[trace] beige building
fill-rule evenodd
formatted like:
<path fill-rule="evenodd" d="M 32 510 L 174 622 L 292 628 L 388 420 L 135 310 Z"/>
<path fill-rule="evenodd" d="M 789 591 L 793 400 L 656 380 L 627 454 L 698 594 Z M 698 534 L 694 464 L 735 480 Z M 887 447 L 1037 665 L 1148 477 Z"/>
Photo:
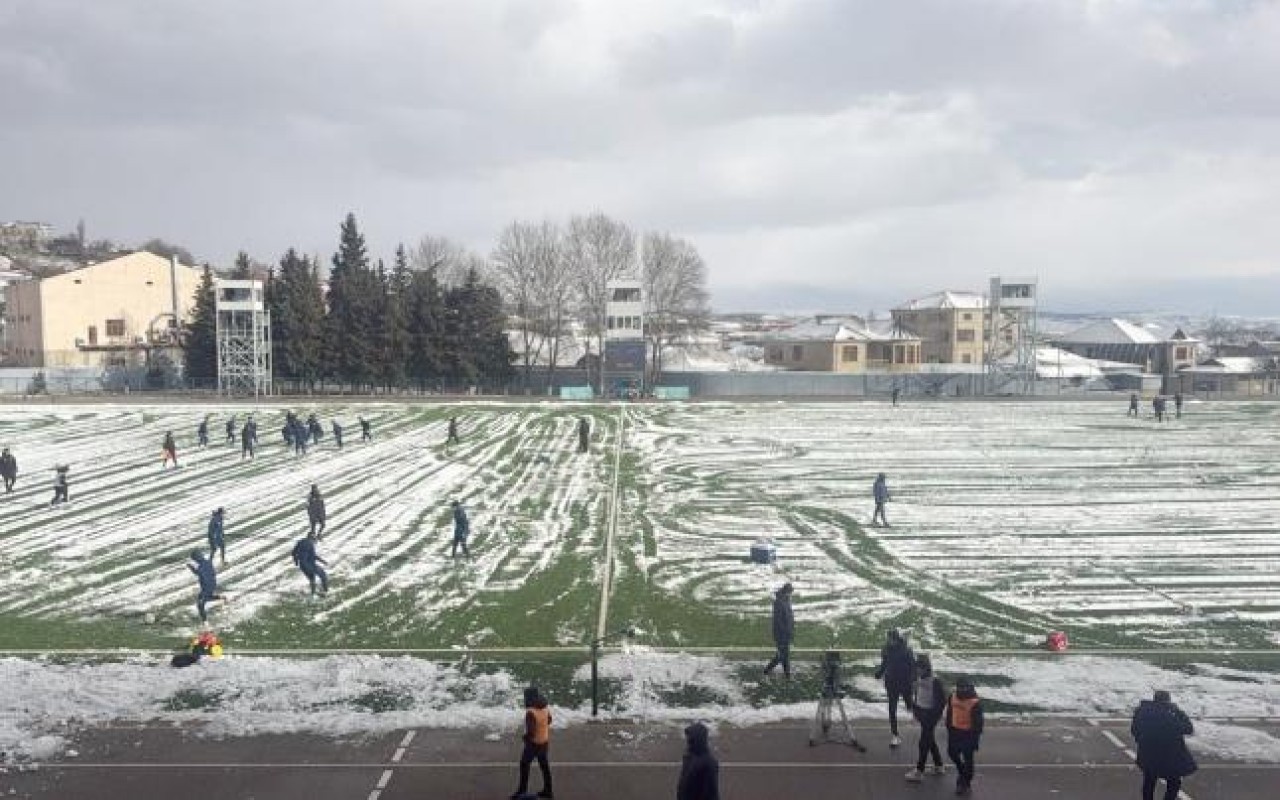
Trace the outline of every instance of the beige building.
<path fill-rule="evenodd" d="M 790 370 L 850 373 L 885 371 L 909 372 L 919 368 L 921 343 L 919 337 L 904 331 L 894 330 L 880 331 L 845 323 L 809 323 L 782 330 L 770 336 L 764 346 L 766 363 Z"/>
<path fill-rule="evenodd" d="M 957 291 L 944 291 L 913 300 L 891 311 L 895 324 L 919 336 L 921 340 L 921 356 L 924 363 L 984 364 L 986 317 L 986 298 L 981 294 Z"/>
<path fill-rule="evenodd" d="M 155 347 L 174 346 L 178 322 L 188 320 L 202 272 L 147 252 L 138 252 L 52 277 L 12 284 L 6 288 L 7 364 L 26 367 L 123 366 L 138 363 L 146 352 Z"/>

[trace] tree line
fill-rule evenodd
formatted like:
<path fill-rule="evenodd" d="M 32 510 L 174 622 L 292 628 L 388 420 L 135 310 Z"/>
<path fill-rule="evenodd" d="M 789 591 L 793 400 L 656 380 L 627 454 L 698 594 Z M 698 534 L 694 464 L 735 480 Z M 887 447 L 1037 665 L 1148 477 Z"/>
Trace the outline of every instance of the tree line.
<path fill-rule="evenodd" d="M 442 237 L 425 237 L 411 250 L 400 244 L 389 271 L 380 260 L 373 265 L 353 214 L 344 220 L 325 286 L 318 260 L 291 248 L 266 275 L 266 301 L 271 314 L 274 375 L 309 386 L 335 380 L 355 387 L 430 388 L 440 383 L 509 382 L 519 361 L 527 382 L 533 370 L 545 367 L 552 382 L 569 341 L 582 344 L 593 383 L 600 384 L 609 282 L 624 277 L 640 277 L 645 295 L 645 335 L 651 355 L 651 378 L 661 371 L 663 351 L 680 337 L 705 325 L 708 312 L 705 264 L 691 242 L 663 233 L 634 234 L 627 225 L 600 213 L 572 217 L 568 223 L 512 221 L 501 233 L 488 260 Z M 217 378 L 214 279 L 207 265 L 182 339 L 187 377 L 208 380 Z M 257 265 L 242 251 L 230 276 L 251 277 Z M 520 354 L 511 349 L 508 330 L 518 339 Z"/>

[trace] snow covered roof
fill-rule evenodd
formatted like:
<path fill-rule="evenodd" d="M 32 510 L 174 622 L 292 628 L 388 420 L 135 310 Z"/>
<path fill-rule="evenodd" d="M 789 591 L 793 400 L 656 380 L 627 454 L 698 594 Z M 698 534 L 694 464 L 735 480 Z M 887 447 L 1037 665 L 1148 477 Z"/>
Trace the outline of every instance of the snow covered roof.
<path fill-rule="evenodd" d="M 874 323 L 869 327 L 861 328 L 838 323 L 803 323 L 770 335 L 768 340 L 785 342 L 802 341 L 837 342 L 852 341 L 918 341 L 919 337 L 898 328 L 894 328 L 892 321 L 879 324 Z"/>
<path fill-rule="evenodd" d="M 1263 373 L 1268 370 L 1268 359 L 1243 356 L 1225 356 L 1210 359 L 1193 367 L 1186 368 L 1181 371 L 1201 373 L 1236 374 L 1248 374 Z"/>
<path fill-rule="evenodd" d="M 1163 340 L 1147 329 L 1121 319 L 1112 318 L 1092 323 L 1060 337 L 1061 341 L 1074 344 L 1145 344 L 1156 343 Z"/>
<path fill-rule="evenodd" d="M 986 305 L 986 299 L 984 295 L 973 292 L 949 290 L 946 290 L 908 301 L 894 310 L 925 310 L 948 309 L 984 309 Z"/>

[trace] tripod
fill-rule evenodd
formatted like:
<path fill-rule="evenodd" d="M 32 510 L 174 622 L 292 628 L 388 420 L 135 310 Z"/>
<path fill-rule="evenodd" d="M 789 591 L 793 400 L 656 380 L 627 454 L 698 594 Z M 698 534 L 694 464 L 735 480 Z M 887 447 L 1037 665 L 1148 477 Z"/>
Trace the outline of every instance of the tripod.
<path fill-rule="evenodd" d="M 866 752 L 866 748 L 858 742 L 848 718 L 843 702 L 846 693 L 840 683 L 839 652 L 829 651 L 824 654 L 822 665 L 823 673 L 823 686 L 814 720 L 810 730 L 809 743 L 811 747 L 819 743 L 843 743 L 861 752 Z M 834 711 L 838 711 L 843 733 L 843 740 L 838 729 L 833 736 Z"/>

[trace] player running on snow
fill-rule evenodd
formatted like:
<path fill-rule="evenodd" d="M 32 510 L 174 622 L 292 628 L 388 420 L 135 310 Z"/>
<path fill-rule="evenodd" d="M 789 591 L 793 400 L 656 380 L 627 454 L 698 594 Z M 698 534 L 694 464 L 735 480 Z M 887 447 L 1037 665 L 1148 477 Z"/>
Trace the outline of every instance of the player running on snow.
<path fill-rule="evenodd" d="M 316 580 L 320 580 L 320 592 L 322 596 L 327 594 L 327 575 L 321 564 L 328 564 L 325 560 L 317 554 L 314 537 L 309 535 L 296 542 L 291 554 L 293 562 L 308 579 L 312 596 L 316 595 Z"/>
<path fill-rule="evenodd" d="M 225 567 L 224 508 L 218 507 L 211 515 L 208 525 L 207 534 L 210 551 L 209 555 L 210 561 L 217 552 L 220 556 L 220 564 Z"/>
<path fill-rule="evenodd" d="M 873 484 L 873 496 L 875 507 L 873 514 L 872 525 L 883 524 L 884 527 L 890 527 L 885 514 L 885 506 L 890 498 L 890 494 L 887 488 L 886 477 L 884 473 L 879 473 Z"/>
<path fill-rule="evenodd" d="M 209 415 L 206 415 L 199 424 L 197 431 L 198 446 L 201 448 L 207 447 L 208 443 L 208 429 Z"/>
<path fill-rule="evenodd" d="M 5 493 L 11 493 L 18 473 L 18 466 L 15 458 L 6 446 L 0 454 L 0 476 L 3 480 Z"/>
<path fill-rule="evenodd" d="M 219 592 L 215 568 L 211 560 L 205 557 L 199 549 L 191 551 L 191 561 L 186 565 L 190 571 L 197 576 L 199 584 L 199 591 L 196 603 L 197 610 L 202 622 L 207 622 L 206 604 L 211 601 L 218 600 L 226 600 L 225 596 Z"/>
<path fill-rule="evenodd" d="M 467 542 L 470 533 L 468 516 L 460 500 L 452 500 L 452 512 L 454 524 L 454 530 L 451 554 L 451 558 L 455 558 L 460 544 L 465 558 L 470 558 Z"/>
<path fill-rule="evenodd" d="M 171 459 L 176 470 L 179 466 L 176 450 L 176 444 L 173 435 L 171 431 L 167 431 L 164 438 L 162 446 L 162 470 L 166 467 Z"/>
<path fill-rule="evenodd" d="M 307 510 L 310 528 L 309 535 L 314 536 L 318 539 L 322 537 L 325 529 L 327 515 L 324 500 L 316 484 L 312 484 L 307 500 Z"/>
<path fill-rule="evenodd" d="M 229 445 L 234 445 L 235 441 L 236 418 L 234 414 L 228 418 L 225 424 L 225 443 Z"/>
<path fill-rule="evenodd" d="M 372 441 L 371 427 L 371 423 L 361 416 L 359 418 L 359 423 L 361 430 L 361 442 Z"/>
<path fill-rule="evenodd" d="M 54 495 L 50 507 L 69 502 L 69 481 L 68 477 L 69 467 L 65 465 L 60 465 L 55 468 L 55 474 Z"/>
<path fill-rule="evenodd" d="M 343 429 L 337 420 L 332 420 L 331 425 L 332 433 L 337 447 L 340 451 L 343 447 Z"/>

